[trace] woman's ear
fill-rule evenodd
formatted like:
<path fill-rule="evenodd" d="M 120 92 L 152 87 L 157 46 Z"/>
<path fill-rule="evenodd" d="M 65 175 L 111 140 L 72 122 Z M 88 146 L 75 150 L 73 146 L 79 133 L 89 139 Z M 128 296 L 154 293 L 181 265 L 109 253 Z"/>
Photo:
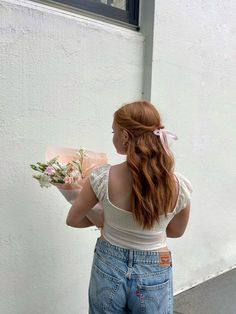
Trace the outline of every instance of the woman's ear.
<path fill-rule="evenodd" d="M 127 130 L 124 129 L 122 132 L 122 140 L 127 142 L 129 139 L 129 135 L 127 131 Z"/>

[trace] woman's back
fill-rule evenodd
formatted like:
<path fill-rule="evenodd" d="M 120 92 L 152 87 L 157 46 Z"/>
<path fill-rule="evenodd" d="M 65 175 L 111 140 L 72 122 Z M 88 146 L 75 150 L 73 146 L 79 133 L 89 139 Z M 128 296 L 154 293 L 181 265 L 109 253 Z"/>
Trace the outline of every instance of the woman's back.
<path fill-rule="evenodd" d="M 111 167 L 109 172 L 108 183 L 108 197 L 111 203 L 117 207 L 129 211 L 131 211 L 130 204 L 130 200 L 132 189 L 133 179 L 132 181 L 132 176 L 127 166 L 126 162 L 112 166 Z M 174 199 L 174 201 L 172 207 L 167 211 L 169 212 L 173 211 L 174 208 L 176 204 L 178 193 L 179 188 L 178 186 L 178 182 L 176 179 L 176 193 Z M 165 213 L 160 211 L 160 215 Z"/>
<path fill-rule="evenodd" d="M 113 166 L 105 165 L 95 169 L 90 176 L 90 183 L 99 201 L 104 209 L 104 224 L 102 230 L 102 238 L 114 245 L 132 249 L 155 251 L 167 251 L 168 249 L 166 241 L 166 230 L 167 226 L 174 216 L 182 210 L 189 201 L 191 188 L 188 184 L 188 180 L 181 174 L 176 175 L 177 180 L 179 185 L 176 204 L 172 210 L 165 215 L 164 212 L 159 214 L 159 221 L 156 221 L 151 228 L 144 228 L 137 222 L 133 213 L 130 207 L 130 198 L 132 187 L 132 177 L 129 172 L 125 163 Z"/>
<path fill-rule="evenodd" d="M 130 211 L 131 210 L 130 205 L 130 200 L 132 188 L 132 177 L 130 173 L 126 164 L 127 163 L 121 163 L 123 164 L 119 164 L 112 166 L 111 167 L 109 172 L 108 181 L 108 197 L 111 203 L 117 207 L 125 210 Z"/>

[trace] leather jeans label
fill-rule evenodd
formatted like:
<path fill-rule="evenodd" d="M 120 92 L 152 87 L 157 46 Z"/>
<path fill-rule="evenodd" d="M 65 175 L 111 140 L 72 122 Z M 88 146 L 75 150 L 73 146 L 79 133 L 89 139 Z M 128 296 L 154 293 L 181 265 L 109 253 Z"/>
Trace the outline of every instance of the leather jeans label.
<path fill-rule="evenodd" d="M 159 265 L 163 266 L 167 266 L 171 265 L 171 256 L 169 252 L 159 252 Z"/>

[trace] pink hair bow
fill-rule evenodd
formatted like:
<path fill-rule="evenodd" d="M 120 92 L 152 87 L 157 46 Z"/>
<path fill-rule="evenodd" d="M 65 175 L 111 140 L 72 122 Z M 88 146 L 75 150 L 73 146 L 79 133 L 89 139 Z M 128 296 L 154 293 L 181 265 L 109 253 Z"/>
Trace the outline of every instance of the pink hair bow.
<path fill-rule="evenodd" d="M 162 129 L 155 129 L 153 132 L 155 135 L 160 136 L 160 139 L 164 149 L 165 149 L 166 153 L 169 154 L 169 148 L 167 138 L 167 136 L 169 136 L 174 139 L 177 140 L 178 138 L 175 134 L 169 131 L 164 128 L 160 128 Z"/>

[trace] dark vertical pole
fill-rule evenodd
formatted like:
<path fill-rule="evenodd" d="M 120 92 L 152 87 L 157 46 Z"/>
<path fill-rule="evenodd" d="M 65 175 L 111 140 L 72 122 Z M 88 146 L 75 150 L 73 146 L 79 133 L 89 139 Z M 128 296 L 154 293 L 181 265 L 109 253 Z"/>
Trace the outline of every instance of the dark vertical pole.
<path fill-rule="evenodd" d="M 128 0 L 128 7 L 129 23 L 130 23 L 138 26 L 138 22 L 139 8 L 139 0 Z"/>

